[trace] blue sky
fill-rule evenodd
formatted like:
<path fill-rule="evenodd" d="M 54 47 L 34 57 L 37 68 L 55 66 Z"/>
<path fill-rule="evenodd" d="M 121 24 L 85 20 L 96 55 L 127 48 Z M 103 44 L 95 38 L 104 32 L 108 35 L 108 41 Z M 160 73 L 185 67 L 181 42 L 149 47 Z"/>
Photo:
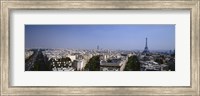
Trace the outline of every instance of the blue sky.
<path fill-rule="evenodd" d="M 25 25 L 25 48 L 65 48 L 86 49 L 96 49 L 98 44 L 101 50 L 102 49 L 113 49 L 134 50 L 143 50 L 145 46 L 145 39 L 147 36 L 148 40 L 148 44 L 149 50 L 174 50 L 175 48 L 175 25 L 162 25 L 164 24 L 157 25 L 153 24 L 149 25 L 143 25 L 145 24 L 139 25 L 131 24 L 125 25 L 127 24 L 121 24 L 97 25 L 91 24 L 93 25 Z"/>

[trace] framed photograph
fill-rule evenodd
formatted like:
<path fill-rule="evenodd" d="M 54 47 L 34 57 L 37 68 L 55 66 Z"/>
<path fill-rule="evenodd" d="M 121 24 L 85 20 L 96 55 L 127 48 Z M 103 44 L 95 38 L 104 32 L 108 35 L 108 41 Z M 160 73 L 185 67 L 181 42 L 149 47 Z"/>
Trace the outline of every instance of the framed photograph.
<path fill-rule="evenodd" d="M 106 1 L 102 0 L 49 0 L 45 1 L 31 0 L 18 0 L 8 1 L 2 0 L 1 3 L 1 52 L 0 74 L 1 78 L 0 87 L 2 96 L 13 95 L 103 95 L 192 95 L 196 96 L 200 95 L 200 80 L 199 76 L 200 64 L 200 54 L 199 48 L 200 44 L 199 33 L 199 0 L 176 0 L 172 1 L 164 0 L 125 0 L 121 1 L 117 0 L 110 0 Z"/>

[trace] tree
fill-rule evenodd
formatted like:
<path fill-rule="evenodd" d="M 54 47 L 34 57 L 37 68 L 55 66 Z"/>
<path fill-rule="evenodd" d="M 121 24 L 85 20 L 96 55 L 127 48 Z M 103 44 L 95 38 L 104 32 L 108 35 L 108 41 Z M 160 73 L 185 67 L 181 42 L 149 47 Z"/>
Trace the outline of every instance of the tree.
<path fill-rule="evenodd" d="M 171 71 L 175 71 L 175 59 L 171 58 L 168 63 L 169 67 L 169 68 Z"/>
<path fill-rule="evenodd" d="M 175 57 L 175 53 L 174 53 L 170 55 L 172 56 L 171 57 L 175 58 L 173 57 Z"/>
<path fill-rule="evenodd" d="M 158 58 L 154 61 L 160 64 L 163 64 L 165 62 L 161 59 L 163 58 Z"/>
<path fill-rule="evenodd" d="M 85 68 L 85 70 L 94 71 L 100 71 L 100 56 L 99 55 L 97 56 L 93 56 L 86 65 Z"/>
<path fill-rule="evenodd" d="M 34 69 L 32 70 L 37 71 L 50 71 L 51 70 L 49 66 L 47 61 L 47 57 L 46 57 L 43 55 L 41 49 L 38 53 L 37 58 L 36 56 L 36 61 L 34 63 Z"/>
<path fill-rule="evenodd" d="M 107 62 L 111 63 L 113 61 L 110 59 L 108 59 Z"/>
<path fill-rule="evenodd" d="M 72 60 L 68 57 L 66 57 L 65 59 L 66 61 L 70 61 Z"/>
<path fill-rule="evenodd" d="M 140 64 L 139 60 L 137 56 L 132 56 L 128 58 L 128 61 L 125 67 L 124 71 L 140 71 Z"/>
<path fill-rule="evenodd" d="M 68 62 L 72 60 L 68 57 L 63 58 L 63 57 L 57 60 L 60 62 Z"/>

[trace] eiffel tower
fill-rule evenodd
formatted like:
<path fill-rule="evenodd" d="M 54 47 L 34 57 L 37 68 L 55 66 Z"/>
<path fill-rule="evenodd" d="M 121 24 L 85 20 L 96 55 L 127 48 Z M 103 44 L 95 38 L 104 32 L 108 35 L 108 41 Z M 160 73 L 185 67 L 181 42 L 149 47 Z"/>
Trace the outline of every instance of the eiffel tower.
<path fill-rule="evenodd" d="M 143 54 L 149 54 L 150 53 L 148 49 L 147 41 L 147 37 L 146 39 L 146 42 L 144 50 L 142 53 Z"/>

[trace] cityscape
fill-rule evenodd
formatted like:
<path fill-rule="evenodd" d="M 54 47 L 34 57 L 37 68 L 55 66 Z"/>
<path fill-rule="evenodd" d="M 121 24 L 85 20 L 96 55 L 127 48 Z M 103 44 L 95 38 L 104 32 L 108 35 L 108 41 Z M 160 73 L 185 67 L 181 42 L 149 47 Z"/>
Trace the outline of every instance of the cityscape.
<path fill-rule="evenodd" d="M 25 25 L 25 71 L 175 71 L 175 25 L 156 25 L 152 24 L 148 25 L 136 25 L 132 24 L 126 25 L 127 24 L 118 25 L 116 24 L 108 25 L 103 25 Z"/>

